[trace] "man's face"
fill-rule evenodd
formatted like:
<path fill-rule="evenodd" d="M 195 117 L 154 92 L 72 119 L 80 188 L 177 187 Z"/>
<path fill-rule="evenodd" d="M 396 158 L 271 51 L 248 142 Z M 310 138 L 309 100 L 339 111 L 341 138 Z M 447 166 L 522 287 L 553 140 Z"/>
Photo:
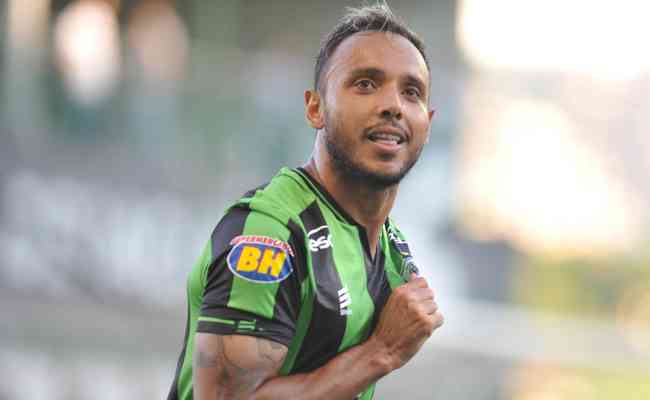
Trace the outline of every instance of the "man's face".
<path fill-rule="evenodd" d="M 427 109 L 429 73 L 423 58 L 417 49 L 405 38 L 396 34 L 380 32 L 364 32 L 349 37 L 341 43 L 330 60 L 322 80 L 325 91 L 324 107 L 325 119 L 324 131 L 326 147 L 336 169 L 345 177 L 363 181 L 379 188 L 391 186 L 398 183 L 417 160 L 429 134 L 430 121 L 433 113 Z"/>

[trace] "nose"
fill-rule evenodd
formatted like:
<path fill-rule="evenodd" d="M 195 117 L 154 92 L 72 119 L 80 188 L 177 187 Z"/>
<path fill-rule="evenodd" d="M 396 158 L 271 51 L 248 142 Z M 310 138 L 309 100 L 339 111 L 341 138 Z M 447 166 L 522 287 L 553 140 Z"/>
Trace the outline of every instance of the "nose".
<path fill-rule="evenodd" d="M 381 115 L 382 119 L 390 120 L 391 119 L 401 120 L 402 119 L 402 115 L 401 111 L 397 108 L 395 107 L 391 107 L 389 108 L 383 109 L 380 115 Z"/>
<path fill-rule="evenodd" d="M 400 120 L 403 118 L 402 111 L 401 99 L 397 90 L 387 90 L 387 92 L 383 99 L 383 102 L 380 107 L 380 115 L 382 119 L 389 120 L 393 119 Z"/>

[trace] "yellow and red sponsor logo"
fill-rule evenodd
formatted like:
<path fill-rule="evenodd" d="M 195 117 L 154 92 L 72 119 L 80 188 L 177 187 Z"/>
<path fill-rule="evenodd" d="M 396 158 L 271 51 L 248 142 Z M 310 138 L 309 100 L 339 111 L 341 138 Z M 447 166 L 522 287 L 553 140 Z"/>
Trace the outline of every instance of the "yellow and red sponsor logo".
<path fill-rule="evenodd" d="M 257 243 L 265 244 L 271 246 L 280 248 L 293 257 L 294 255 L 293 250 L 289 244 L 283 241 L 269 237 L 265 236 L 253 235 L 243 235 L 235 237 L 231 240 L 230 245 L 234 246 L 240 243 L 244 242 L 252 244 Z"/>
<path fill-rule="evenodd" d="M 290 256 L 294 254 L 290 245 L 283 241 L 264 236 L 258 236 L 250 235 L 248 236 L 238 236 L 231 241 L 232 248 L 227 257 L 227 263 L 230 270 L 236 275 L 247 280 L 260 283 L 271 283 L 278 282 L 284 279 L 292 273 L 293 269 Z"/>

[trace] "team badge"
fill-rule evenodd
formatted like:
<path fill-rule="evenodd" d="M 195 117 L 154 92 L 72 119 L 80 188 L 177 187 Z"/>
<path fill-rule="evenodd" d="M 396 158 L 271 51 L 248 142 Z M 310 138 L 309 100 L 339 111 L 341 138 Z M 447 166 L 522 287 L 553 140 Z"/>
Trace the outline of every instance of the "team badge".
<path fill-rule="evenodd" d="M 235 237 L 230 243 L 233 247 L 227 257 L 227 264 L 230 270 L 236 275 L 246 280 L 258 283 L 269 283 L 280 282 L 289 276 L 293 271 L 291 259 L 294 255 L 293 250 L 289 244 L 283 241 L 264 236 L 248 235 Z"/>
<path fill-rule="evenodd" d="M 419 269 L 414 261 L 412 256 L 407 242 L 399 237 L 397 233 L 390 227 L 388 229 L 388 236 L 390 241 L 400 254 L 403 259 L 401 267 L 401 274 L 403 279 L 408 282 L 412 273 L 414 273 L 419 276 Z"/>
<path fill-rule="evenodd" d="M 407 242 L 399 237 L 396 232 L 395 233 L 390 227 L 388 230 L 388 237 L 391 242 L 401 255 L 406 257 L 411 255 L 411 253 Z"/>
<path fill-rule="evenodd" d="M 415 263 L 412 256 L 406 256 L 403 260 L 401 269 L 402 277 L 406 282 L 410 281 L 410 277 L 412 273 L 413 273 L 419 276 L 419 269 Z"/>

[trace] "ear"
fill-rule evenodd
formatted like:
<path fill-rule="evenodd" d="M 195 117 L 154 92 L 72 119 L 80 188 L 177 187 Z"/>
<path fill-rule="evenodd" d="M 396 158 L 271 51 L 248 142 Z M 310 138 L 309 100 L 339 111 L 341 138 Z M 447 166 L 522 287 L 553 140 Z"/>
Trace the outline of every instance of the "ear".
<path fill-rule="evenodd" d="M 318 130 L 324 128 L 324 113 L 323 106 L 320 95 L 316 90 L 308 90 L 304 92 L 305 106 L 305 112 L 306 118 L 311 126 L 313 128 Z"/>

